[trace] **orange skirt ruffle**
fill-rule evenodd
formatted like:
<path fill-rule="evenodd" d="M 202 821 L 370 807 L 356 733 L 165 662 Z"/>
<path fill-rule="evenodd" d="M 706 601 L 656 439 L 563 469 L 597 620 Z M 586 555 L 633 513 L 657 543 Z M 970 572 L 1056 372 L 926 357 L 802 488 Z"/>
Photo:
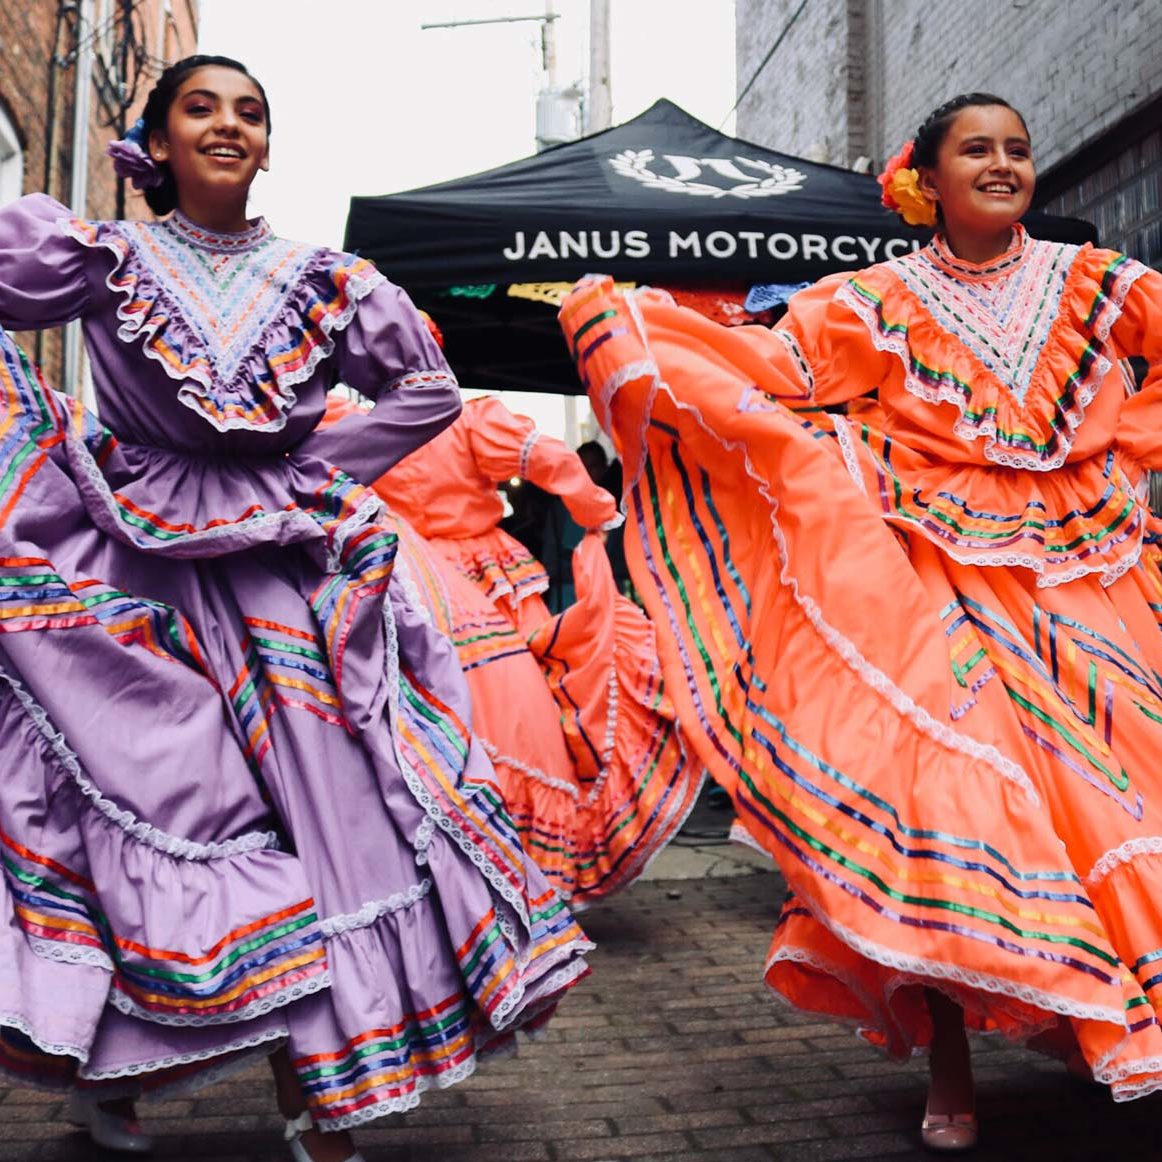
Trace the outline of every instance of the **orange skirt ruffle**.
<path fill-rule="evenodd" d="M 546 611 L 530 647 L 504 611 L 473 585 L 439 546 L 425 540 L 401 518 L 392 518 L 401 538 L 396 575 L 412 587 L 438 629 L 454 642 L 472 696 L 473 730 L 492 759 L 507 810 L 525 848 L 555 888 L 576 907 L 604 897 L 632 882 L 676 833 L 695 802 L 703 777 L 702 765 L 688 753 L 675 728 L 673 712 L 663 692 L 652 629 L 639 610 L 617 594 L 600 538 L 591 534 L 574 555 L 579 601 L 564 614 L 551 618 Z"/>
<path fill-rule="evenodd" d="M 896 527 L 852 477 L 836 433 L 773 401 L 778 387 L 746 342 L 690 313 L 643 296 L 632 307 L 599 283 L 579 288 L 562 308 L 562 323 L 599 416 L 619 446 L 625 464 L 628 563 L 659 636 L 663 672 L 685 734 L 716 779 L 731 792 L 743 825 L 779 863 L 792 892 L 774 935 L 765 975 L 772 988 L 799 1007 L 852 1022 L 893 1056 L 927 1045 L 932 1033 L 923 990 L 940 988 L 963 1004 L 970 1028 L 1080 1048 L 1096 1077 L 1123 1100 L 1162 1087 L 1162 781 L 1156 757 L 1162 752 L 1162 537 L 1151 521 L 1138 559 L 1106 588 L 1098 572 L 1045 588 L 1033 569 L 960 563 L 919 530 Z"/>

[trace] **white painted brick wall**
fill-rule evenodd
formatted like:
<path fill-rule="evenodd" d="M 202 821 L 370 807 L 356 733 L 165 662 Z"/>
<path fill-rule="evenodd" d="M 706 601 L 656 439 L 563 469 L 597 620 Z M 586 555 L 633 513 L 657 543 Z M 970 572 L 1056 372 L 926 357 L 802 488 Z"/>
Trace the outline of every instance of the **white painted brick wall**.
<path fill-rule="evenodd" d="M 1162 92 L 1162 0 L 951 0 L 868 0 L 868 7 L 877 12 L 883 54 L 879 73 L 883 104 L 883 125 L 871 127 L 870 144 L 882 159 L 914 132 L 923 116 L 949 97 L 972 88 L 999 93 L 1019 108 L 1030 124 L 1039 169 L 1045 170 L 1102 135 L 1126 115 Z M 815 142 L 827 142 L 833 160 L 844 163 L 848 127 L 845 96 L 846 0 L 812 0 L 738 112 L 738 136 L 802 155 Z M 739 86 L 745 84 L 799 0 L 736 0 Z"/>
<path fill-rule="evenodd" d="M 823 147 L 819 160 L 843 160 L 847 133 L 845 91 L 847 61 L 845 0 L 810 0 L 738 112 L 738 136 L 796 155 L 805 155 L 814 147 Z M 799 5 L 800 0 L 736 0 L 737 79 L 740 92 Z"/>

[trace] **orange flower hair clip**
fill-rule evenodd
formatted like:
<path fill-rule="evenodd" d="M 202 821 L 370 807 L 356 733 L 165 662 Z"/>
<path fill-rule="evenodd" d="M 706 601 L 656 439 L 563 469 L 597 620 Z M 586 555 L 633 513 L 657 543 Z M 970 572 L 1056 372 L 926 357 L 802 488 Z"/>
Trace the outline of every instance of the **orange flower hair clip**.
<path fill-rule="evenodd" d="M 896 213 L 909 225 L 932 227 L 937 223 L 937 204 L 920 189 L 918 171 L 912 166 L 914 147 L 914 140 L 909 140 L 896 155 L 889 159 L 884 170 L 877 178 L 882 190 L 882 204 Z"/>

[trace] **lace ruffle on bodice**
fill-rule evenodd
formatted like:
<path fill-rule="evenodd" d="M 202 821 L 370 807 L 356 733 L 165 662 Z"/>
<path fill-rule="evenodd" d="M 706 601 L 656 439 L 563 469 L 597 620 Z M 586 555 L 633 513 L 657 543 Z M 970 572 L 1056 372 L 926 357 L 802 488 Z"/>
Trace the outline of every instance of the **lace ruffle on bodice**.
<path fill-rule="evenodd" d="M 276 237 L 261 218 L 244 233 L 219 234 L 195 225 L 178 211 L 164 222 L 90 222 L 72 219 L 65 232 L 86 247 L 107 249 L 116 259 L 105 285 L 120 296 L 118 338 L 127 343 L 141 342 L 144 353 L 181 384 L 177 398 L 221 432 L 236 429 L 280 431 L 296 401 L 296 390 L 334 350 L 333 334 L 352 320 L 358 303 L 385 279 L 367 260 Z"/>

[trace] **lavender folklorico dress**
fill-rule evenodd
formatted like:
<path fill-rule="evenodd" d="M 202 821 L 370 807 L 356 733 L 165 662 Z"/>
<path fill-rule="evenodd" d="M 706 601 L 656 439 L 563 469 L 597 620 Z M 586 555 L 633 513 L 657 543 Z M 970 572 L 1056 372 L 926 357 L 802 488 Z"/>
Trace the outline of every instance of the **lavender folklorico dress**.
<path fill-rule="evenodd" d="M 178 215 L 163 223 L 82 222 L 41 194 L 0 210 L 0 1068 L 26 1081 L 113 1093 L 149 1091 L 210 1074 L 285 1040 L 318 1125 L 335 1130 L 415 1105 L 423 1088 L 448 1085 L 472 1072 L 477 1052 L 544 1021 L 563 991 L 584 973 L 585 937 L 521 848 L 471 725 L 465 686 L 453 651 L 391 582 L 396 537 L 377 522 L 382 503 L 364 485 L 451 422 L 460 408 L 455 381 L 407 297 L 360 258 L 277 239 L 261 220 L 242 234 L 212 234 Z M 102 420 L 44 386 L 4 330 L 49 327 L 82 318 Z M 378 402 L 372 412 L 317 432 L 326 390 L 338 377 Z"/>

